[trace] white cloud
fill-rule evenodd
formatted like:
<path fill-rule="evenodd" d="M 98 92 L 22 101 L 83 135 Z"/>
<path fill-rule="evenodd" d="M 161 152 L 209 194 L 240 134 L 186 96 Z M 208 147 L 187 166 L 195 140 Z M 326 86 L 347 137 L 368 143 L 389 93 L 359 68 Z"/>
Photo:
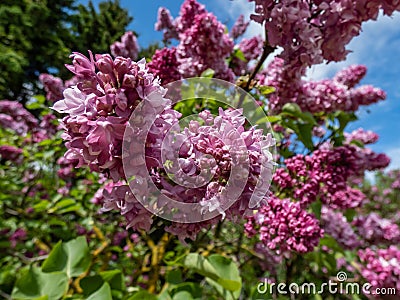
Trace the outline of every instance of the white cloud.
<path fill-rule="evenodd" d="M 364 64 L 368 67 L 378 64 L 385 64 L 390 63 L 391 55 L 384 54 L 390 50 L 398 51 L 400 48 L 400 40 L 395 36 L 399 34 L 400 22 L 400 13 L 396 13 L 391 17 L 380 15 L 377 21 L 369 21 L 363 24 L 362 28 L 362 32 L 349 43 L 346 48 L 352 51 L 347 57 L 346 61 L 337 63 L 321 64 L 311 68 L 308 73 L 308 78 L 316 80 L 334 76 L 333 75 L 338 71 L 352 64 Z"/>
<path fill-rule="evenodd" d="M 373 171 L 366 171 L 365 173 L 365 177 L 371 184 L 375 184 L 376 180 L 376 173 Z"/>
<path fill-rule="evenodd" d="M 395 12 L 392 17 L 380 15 L 376 21 L 369 21 L 363 24 L 362 31 L 359 36 L 355 37 L 346 48 L 352 51 L 347 57 L 346 61 L 335 63 L 323 64 L 311 67 L 307 75 L 310 79 L 317 80 L 331 77 L 337 72 L 347 66 L 354 64 L 363 64 L 367 66 L 369 75 L 368 83 L 381 87 L 385 90 L 390 91 L 392 100 L 400 98 L 400 51 L 400 12 Z M 223 10 L 231 22 L 234 22 L 241 13 L 247 18 L 254 12 L 254 2 L 249 2 L 246 0 L 215 0 L 213 3 L 215 9 Z M 391 163 L 388 169 L 400 168 L 400 145 L 396 139 L 389 141 L 386 136 L 386 147 L 379 149 L 388 155 L 391 159 Z M 389 125 L 385 120 L 381 113 L 373 119 L 374 123 L 369 123 L 362 124 L 368 128 L 377 131 L 387 131 L 396 130 L 394 124 Z M 260 34 L 263 36 L 263 28 L 257 23 L 252 21 L 244 37 L 249 37 Z M 371 108 L 378 111 L 378 107 L 383 112 L 387 112 L 394 109 L 397 101 L 384 101 Z M 371 116 L 364 110 L 362 110 L 359 117 L 366 120 L 370 120 Z M 270 55 L 267 61 L 270 61 L 274 55 Z M 366 176 L 373 177 L 372 172 Z M 356 127 L 361 127 L 359 122 Z"/>
<path fill-rule="evenodd" d="M 384 152 L 391 158 L 391 162 L 388 168 L 387 169 L 391 170 L 396 169 L 400 169 L 400 145 L 397 147 L 391 148 Z"/>
<path fill-rule="evenodd" d="M 380 15 L 377 21 L 369 21 L 363 24 L 361 34 L 354 38 L 347 48 L 353 52 L 348 55 L 346 61 L 336 63 L 322 64 L 310 68 L 307 75 L 310 79 L 317 80 L 332 77 L 338 71 L 352 64 L 364 64 L 368 67 L 378 64 L 385 60 L 385 63 L 390 65 L 391 61 L 390 55 L 385 55 L 389 49 L 400 49 L 400 39 L 394 37 L 399 34 L 400 22 L 400 13 L 394 13 L 392 17 Z M 254 2 L 250 2 L 245 0 L 235 0 L 231 1 L 223 0 L 216 0 L 213 4 L 219 10 L 224 10 L 225 14 L 229 17 L 231 21 L 235 21 L 241 13 L 247 18 L 254 12 Z M 264 35 L 262 26 L 252 20 L 244 37 L 251 37 L 257 35 Z M 276 53 L 270 56 L 268 61 L 270 61 Z"/>
<path fill-rule="evenodd" d="M 249 20 L 251 14 L 254 13 L 254 2 L 249 2 L 246 0 L 236 0 L 232 1 L 224 0 L 215 0 L 214 4 L 220 9 L 223 9 L 224 11 L 233 22 L 240 16 L 238 15 L 244 14 L 245 20 Z M 252 37 L 256 35 L 263 35 L 263 27 L 258 23 L 251 21 L 249 26 L 244 36 L 245 37 Z"/>

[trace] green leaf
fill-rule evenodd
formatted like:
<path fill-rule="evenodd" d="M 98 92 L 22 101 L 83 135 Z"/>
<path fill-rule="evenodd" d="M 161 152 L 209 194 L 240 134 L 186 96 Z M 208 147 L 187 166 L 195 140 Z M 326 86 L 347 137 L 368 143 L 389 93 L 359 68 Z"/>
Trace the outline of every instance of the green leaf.
<path fill-rule="evenodd" d="M 240 60 L 245 62 L 247 61 L 242 50 L 238 48 L 237 47 L 234 51 L 234 56 Z"/>
<path fill-rule="evenodd" d="M 283 118 L 279 115 L 275 115 L 277 116 L 267 116 L 260 119 L 255 123 L 258 124 L 263 124 L 268 122 L 271 123 L 275 123 L 281 120 Z"/>
<path fill-rule="evenodd" d="M 143 290 L 136 293 L 127 299 L 128 300 L 157 300 L 157 299 L 156 295 L 150 293 L 144 290 Z"/>
<path fill-rule="evenodd" d="M 183 263 L 183 265 L 188 268 L 206 277 L 215 278 L 213 279 L 218 280 L 219 277 L 216 271 L 213 267 L 207 260 L 207 259 L 200 255 L 201 254 L 194 253 L 190 253 L 184 258 Z"/>
<path fill-rule="evenodd" d="M 120 291 L 124 290 L 125 286 L 123 282 L 123 278 L 122 273 L 120 270 L 108 270 L 110 271 L 106 271 L 100 272 L 100 275 L 105 282 L 108 282 L 111 288 L 111 289 L 116 290 L 120 290 Z"/>
<path fill-rule="evenodd" d="M 197 283 L 191 282 L 185 282 L 173 286 L 171 289 L 171 294 L 173 294 L 173 295 L 181 291 L 186 291 L 190 294 L 195 298 L 201 298 L 202 294 L 203 296 L 203 291 L 201 286 Z"/>
<path fill-rule="evenodd" d="M 51 218 L 47 223 L 48 225 L 52 226 L 67 227 L 67 223 L 61 219 L 59 219 L 55 216 Z"/>
<path fill-rule="evenodd" d="M 159 295 L 158 293 L 157 300 L 172 300 L 171 295 L 169 293 L 168 289 L 164 289 Z"/>
<path fill-rule="evenodd" d="M 46 99 L 45 98 L 43 95 L 37 95 L 32 98 L 35 100 L 30 101 L 26 104 L 26 108 L 29 109 L 33 109 L 31 110 L 37 109 L 44 108 L 44 104 Z"/>
<path fill-rule="evenodd" d="M 358 119 L 356 115 L 353 113 L 348 113 L 341 111 L 339 111 L 335 113 L 334 116 L 338 119 L 340 127 L 339 126 L 339 131 L 343 131 L 349 122 L 355 121 Z"/>
<path fill-rule="evenodd" d="M 189 292 L 185 291 L 181 291 L 177 293 L 173 296 L 173 298 L 171 299 L 176 300 L 193 300 L 193 298 L 191 294 Z"/>
<path fill-rule="evenodd" d="M 281 115 L 289 115 L 297 118 L 305 122 L 313 125 L 317 125 L 317 123 L 313 115 L 309 112 L 302 112 L 301 109 L 298 104 L 294 103 L 288 103 L 283 106 Z"/>
<path fill-rule="evenodd" d="M 241 283 L 242 283 L 238 268 L 234 262 L 228 258 L 217 254 L 213 254 L 207 258 L 221 277 L 224 277 L 224 283 L 232 285 L 227 290 L 222 288 L 222 284 L 211 279 L 207 279 L 208 282 L 216 288 L 218 292 L 222 295 L 224 299 L 239 299 L 241 292 Z"/>
<path fill-rule="evenodd" d="M 83 291 L 83 293 L 86 297 L 98 290 L 104 283 L 104 282 L 103 278 L 99 275 L 95 275 L 93 276 L 85 277 L 80 280 L 80 285 Z"/>
<path fill-rule="evenodd" d="M 241 289 L 241 280 L 238 268 L 234 262 L 230 259 L 218 254 L 214 254 L 206 258 L 211 264 L 217 272 L 219 276 L 225 280 L 228 285 L 228 282 L 230 286 L 228 289 L 233 291 Z"/>
<path fill-rule="evenodd" d="M 40 212 L 45 210 L 50 206 L 50 202 L 47 200 L 41 200 L 41 201 L 33 206 L 33 208 L 35 211 L 36 212 Z"/>
<path fill-rule="evenodd" d="M 304 121 L 310 124 L 314 125 L 318 125 L 318 124 L 315 119 L 313 115 L 309 112 L 303 112 L 300 114 L 300 118 Z"/>
<path fill-rule="evenodd" d="M 42 266 L 43 273 L 44 272 L 65 271 L 69 277 L 76 277 L 80 275 L 86 271 L 90 264 L 91 259 L 86 239 L 84 236 L 82 236 L 77 238 L 66 243 L 58 242 L 50 253 L 48 257 L 44 262 Z"/>
<path fill-rule="evenodd" d="M 233 263 L 226 258 L 220 255 L 212 255 L 207 259 L 200 255 L 196 253 L 189 253 L 185 258 L 183 262 L 184 266 L 208 278 L 213 280 L 224 288 L 230 291 L 235 291 L 240 290 L 241 286 L 241 280 L 238 275 L 238 271 Z M 233 274 L 226 274 L 227 270 Z"/>
<path fill-rule="evenodd" d="M 58 214 L 64 214 L 72 212 L 76 212 L 77 213 L 79 212 L 81 215 L 82 211 L 82 206 L 79 204 L 75 205 L 69 206 L 68 207 L 58 210 L 57 211 Z"/>
<path fill-rule="evenodd" d="M 215 73 L 216 72 L 212 69 L 209 68 L 207 69 L 201 73 L 200 77 L 213 78 L 213 77 Z"/>
<path fill-rule="evenodd" d="M 301 109 L 298 104 L 294 103 L 286 103 L 282 108 L 282 112 L 284 112 L 294 116 L 297 116 L 301 114 L 302 113 Z"/>
<path fill-rule="evenodd" d="M 340 249 L 340 247 L 337 242 L 334 238 L 326 234 L 325 234 L 323 238 L 320 239 L 319 244 L 320 246 L 324 246 L 322 245 L 329 247 L 331 249 Z"/>
<path fill-rule="evenodd" d="M 75 204 L 77 202 L 73 199 L 65 199 L 63 200 L 62 200 L 56 203 L 55 208 L 55 210 L 58 210 Z"/>
<path fill-rule="evenodd" d="M 110 287 L 108 283 L 104 283 L 101 287 L 100 289 L 99 289 L 94 293 L 90 295 L 87 299 L 88 300 L 112 300 L 112 296 Z"/>
<path fill-rule="evenodd" d="M 53 248 L 48 257 L 43 263 L 42 266 L 42 271 L 48 273 L 56 271 L 65 271 L 65 267 L 67 263 L 68 258 L 63 246 L 62 241 L 59 241 Z"/>
<path fill-rule="evenodd" d="M 335 271 L 337 270 L 336 266 L 337 262 L 335 256 L 331 254 L 325 252 L 323 256 L 323 264 L 328 270 L 328 272 Z"/>
<path fill-rule="evenodd" d="M 365 146 L 362 141 L 357 140 L 353 140 L 349 143 L 355 145 L 361 148 L 364 148 Z"/>
<path fill-rule="evenodd" d="M 270 94 L 275 92 L 277 90 L 274 87 L 270 86 L 259 86 L 258 89 L 262 95 L 266 96 Z"/>
<path fill-rule="evenodd" d="M 50 139 L 46 139 L 37 144 L 40 146 L 52 146 L 61 144 L 61 140 Z"/>
<path fill-rule="evenodd" d="M 187 254 L 183 253 L 178 254 L 172 251 L 167 251 L 165 255 L 163 259 L 163 260 L 167 265 L 172 266 L 179 264 L 179 262 L 183 260 L 186 255 Z"/>
<path fill-rule="evenodd" d="M 298 133 L 300 141 L 302 141 L 305 146 L 306 147 L 310 150 L 312 150 L 314 149 L 314 145 L 312 139 L 312 131 L 313 125 L 311 124 L 298 124 Z"/>
<path fill-rule="evenodd" d="M 322 203 L 320 200 L 318 200 L 314 202 L 310 205 L 312 211 L 318 220 L 319 218 L 320 220 L 321 215 Z"/>
<path fill-rule="evenodd" d="M 244 101 L 242 105 L 243 110 L 243 114 L 250 123 L 252 122 L 257 123 L 257 121 L 263 118 L 265 118 L 266 114 L 266 113 L 263 107 L 258 105 L 249 97 L 245 97 Z M 266 129 L 266 126 L 261 126 L 265 129 Z M 257 124 L 263 125 L 265 125 L 261 123 Z"/>
<path fill-rule="evenodd" d="M 349 209 L 345 211 L 344 215 L 349 222 L 353 221 L 354 217 L 358 214 L 357 213 L 355 209 Z"/>
<path fill-rule="evenodd" d="M 166 281 L 172 284 L 178 284 L 182 282 L 183 280 L 182 278 L 182 274 L 181 270 L 177 269 L 176 270 L 172 270 L 167 273 L 166 276 Z"/>
<path fill-rule="evenodd" d="M 67 292 L 68 288 L 68 278 L 66 274 L 62 272 L 44 273 L 37 267 L 30 267 L 24 270 L 21 277 L 17 280 L 12 293 L 12 299 L 38 299 L 40 296 L 40 299 L 59 299 Z"/>

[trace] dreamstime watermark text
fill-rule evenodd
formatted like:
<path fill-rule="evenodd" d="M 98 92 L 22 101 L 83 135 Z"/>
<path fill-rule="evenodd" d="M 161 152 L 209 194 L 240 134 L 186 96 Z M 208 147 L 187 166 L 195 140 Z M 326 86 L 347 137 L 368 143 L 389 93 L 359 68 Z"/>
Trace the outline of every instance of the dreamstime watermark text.
<path fill-rule="evenodd" d="M 257 290 L 259 294 L 275 294 L 286 295 L 290 294 L 294 295 L 317 294 L 326 294 L 324 293 L 350 295 L 354 294 L 377 295 L 396 295 L 396 288 L 375 288 L 369 283 L 361 284 L 357 282 L 346 282 L 348 278 L 346 272 L 337 272 L 336 279 L 331 279 L 326 282 L 319 284 L 317 284 L 310 282 L 300 284 L 296 283 L 279 283 L 271 282 L 267 279 L 265 279 L 257 285 Z"/>

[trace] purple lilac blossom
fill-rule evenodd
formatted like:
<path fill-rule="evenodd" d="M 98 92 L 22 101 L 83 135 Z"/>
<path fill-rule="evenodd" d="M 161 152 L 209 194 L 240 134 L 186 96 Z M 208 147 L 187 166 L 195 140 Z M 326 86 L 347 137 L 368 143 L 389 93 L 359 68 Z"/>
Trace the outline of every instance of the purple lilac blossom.
<path fill-rule="evenodd" d="M 137 39 L 134 33 L 130 31 L 127 31 L 121 38 L 120 42 L 118 41 L 114 43 L 110 46 L 111 53 L 114 57 L 121 56 L 126 58 L 130 58 L 135 61 L 138 57 L 139 50 L 139 46 L 137 40 Z"/>
<path fill-rule="evenodd" d="M 271 250 L 275 250 L 278 254 L 292 251 L 300 253 L 305 253 L 313 250 L 318 244 L 320 239 L 323 235 L 324 230 L 320 228 L 319 222 L 314 215 L 307 212 L 300 207 L 299 203 L 293 202 L 288 199 L 280 199 L 272 195 L 261 208 L 253 215 L 248 217 L 248 221 L 245 225 L 245 232 L 250 237 L 256 235 L 259 240 Z"/>
<path fill-rule="evenodd" d="M 362 264 L 360 272 L 366 281 L 372 285 L 371 293 L 378 288 L 395 288 L 398 294 L 400 291 L 400 250 L 395 246 L 391 246 L 385 249 L 368 248 L 357 251 Z"/>

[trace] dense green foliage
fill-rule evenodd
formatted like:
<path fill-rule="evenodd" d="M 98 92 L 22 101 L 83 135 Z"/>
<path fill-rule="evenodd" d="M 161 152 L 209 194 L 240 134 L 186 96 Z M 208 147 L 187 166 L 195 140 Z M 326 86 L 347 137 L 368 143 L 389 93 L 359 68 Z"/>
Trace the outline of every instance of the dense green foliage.
<path fill-rule="evenodd" d="M 318 288 L 331 282 L 360 285 L 371 282 L 366 266 L 371 263 L 361 258 L 360 250 L 393 247 L 400 238 L 399 212 L 400 171 L 377 171 L 387 166 L 385 156 L 371 152 L 367 145 L 377 140 L 372 132 L 361 132 L 369 138 L 349 138 L 349 125 L 357 120 L 356 110 L 327 109 L 318 111 L 310 110 L 296 103 L 287 102 L 277 111 L 267 110 L 278 89 L 255 77 L 258 70 L 246 75 L 237 75 L 236 82 L 253 97 L 234 96 L 211 81 L 204 85 L 191 82 L 179 85 L 179 95 L 183 100 L 173 104 L 171 110 L 182 116 L 179 121 L 182 130 L 198 126 L 212 131 L 209 137 L 205 131 L 195 131 L 207 146 L 202 154 L 221 153 L 234 144 L 221 146 L 219 132 L 236 141 L 232 124 L 222 122 L 218 132 L 203 119 L 198 123 L 187 121 L 207 110 L 213 115 L 228 119 L 226 112 L 241 114 L 238 110 L 228 111 L 229 107 L 243 109 L 246 118 L 238 128 L 251 146 L 260 150 L 251 152 L 254 170 L 260 168 L 258 158 L 270 155 L 278 179 L 273 180 L 259 207 L 241 203 L 246 209 L 235 215 L 222 214 L 211 223 L 183 223 L 163 219 L 157 214 L 139 213 L 137 194 L 130 195 L 127 184 L 137 179 L 142 187 L 146 184 L 134 176 L 111 177 L 110 168 L 99 168 L 100 162 L 125 158 L 121 140 L 133 110 L 142 102 L 162 102 L 153 88 L 162 90 L 157 79 L 142 70 L 152 65 L 133 62 L 128 58 L 97 55 L 96 62 L 83 56 L 90 50 L 95 54 L 109 52 L 111 44 L 119 39 L 132 19 L 117 1 L 100 2 L 98 9 L 90 1 L 87 7 L 73 0 L 57 1 L 5 0 L 0 8 L 0 298 L 22 300 L 90 299 L 101 300 L 282 299 L 308 299 L 367 299 L 363 293 L 343 294 L 324 289 L 322 293 L 295 294 L 289 285 L 313 283 Z M 63 67 L 72 51 L 83 52 L 74 57 L 77 87 L 56 86 L 61 80 L 45 75 L 54 79 L 45 89 L 59 88 L 57 102 L 40 89 L 38 75 L 46 71 L 67 80 L 72 74 Z M 178 199 L 184 194 L 191 201 L 199 197 L 190 189 L 181 190 L 172 184 L 175 174 L 166 174 L 167 170 L 152 168 L 155 184 L 165 181 L 171 185 L 161 185 L 163 194 L 173 191 Z M 275 145 L 253 143 L 259 136 L 245 134 L 264 127 L 271 131 Z M 155 63 L 160 44 L 154 43 L 139 51 L 138 57 Z M 258 289 L 266 279 L 270 288 L 276 283 L 287 284 L 283 291 L 263 292 Z M 245 53 L 235 48 L 224 63 L 245 61 Z M 339 204 L 326 201 L 328 192 L 330 197 L 346 204 L 336 210 L 340 213 L 328 215 L 327 208 Z M 207 78 L 218 78 L 217 64 L 196 75 Z M 171 75 L 168 54 L 158 60 L 166 74 Z M 378 264 L 399 267 L 398 260 L 378 257 Z M 193 156 L 190 151 L 181 144 L 179 158 Z M 371 217 L 364 227 L 353 224 L 360 217 Z M 365 179 L 365 170 L 375 170 L 375 181 Z M 383 276 L 396 280 L 400 273 L 389 270 Z M 313 200 L 300 207 L 302 196 L 314 195 Z M 224 173 L 233 173 L 230 160 L 224 162 Z M 362 203 L 346 203 L 358 200 L 351 192 L 363 193 Z M 112 151 L 112 160 L 105 160 L 100 154 Z M 151 226 L 134 226 L 142 221 L 152 221 Z M 282 247 L 294 244 L 302 245 L 303 249 Z M 262 53 L 259 63 L 260 67 L 267 56 Z M 337 184 L 334 195 L 327 188 Z M 133 156 L 132 164 L 136 169 L 138 158 Z M 153 140 L 164 138 L 162 131 L 156 138 L 150 135 Z M 199 51 L 208 56 L 208 46 Z M 239 174 L 236 181 L 249 180 Z M 228 178 L 217 176 L 224 185 Z M 189 66 L 196 67 L 196 61 L 189 60 Z M 145 139 L 142 144 L 152 144 L 151 139 Z M 339 273 L 345 274 L 345 281 L 338 278 Z M 178 234 L 183 226 L 186 235 Z M 252 189 L 258 181 L 253 177 Z M 170 209 L 163 201 L 163 210 Z M 102 146 L 86 148 L 87 144 Z M 74 139 L 66 136 L 73 131 Z M 289 204 L 282 210 L 280 203 Z M 264 54 L 269 49 L 264 42 Z M 203 146 L 193 143 L 191 148 Z M 87 88 L 88 94 L 80 93 Z"/>
<path fill-rule="evenodd" d="M 1 174 L 0 191 L 0 227 L 2 231 L 0 238 L 0 292 L 5 295 L 12 295 L 12 299 L 231 299 L 238 299 L 241 293 L 252 299 L 270 299 L 268 295 L 257 294 L 258 279 L 272 275 L 260 263 L 264 258 L 252 248 L 256 240 L 247 238 L 243 233 L 243 220 L 238 220 L 237 224 L 221 222 L 211 230 L 203 230 L 195 242 L 185 245 L 171 235 L 161 230 L 134 232 L 125 230 L 121 216 L 115 213 L 98 214 L 99 206 L 90 201 L 100 185 L 98 176 L 86 169 L 75 169 L 71 178 L 63 179 L 56 175 L 61 166 L 56 162 L 65 152 L 59 133 L 38 143 L 32 142 L 32 131 L 23 137 L 8 129 L 1 129 L 1 144 L 11 145 L 23 149 L 22 160 L 18 164 L 8 161 L 1 161 Z M 357 267 L 357 258 L 354 252 L 342 249 L 332 237 L 327 236 L 320 240 L 318 251 L 284 260 L 274 272 L 280 282 L 311 282 L 322 284 L 338 272 L 336 260 L 340 258 Z M 267 117 L 270 122 L 290 128 L 297 133 L 296 147 L 280 154 L 290 156 L 292 151 L 308 150 L 307 124 L 323 120 L 330 125 L 332 139 L 340 144 L 347 124 L 355 119 L 353 115 L 342 113 L 312 115 L 303 113 L 296 105 L 287 105 L 281 114 Z M 368 181 L 363 184 L 364 192 L 379 195 L 393 183 L 393 178 L 381 172 L 377 178 L 378 187 L 373 192 Z M 41 117 L 51 113 L 43 96 L 39 96 L 28 107 L 41 111 Z M 385 208 L 387 212 L 395 213 L 399 197 L 393 192 Z M 364 213 L 373 211 L 381 201 L 377 199 L 364 208 Z M 214 100 L 206 100 L 207 106 L 214 112 L 219 108 Z M 312 208 L 316 215 L 320 215 L 321 203 L 317 201 Z M 357 214 L 358 210 L 349 208 L 345 213 L 351 219 Z M 174 107 L 187 115 L 188 105 Z M 198 105 L 204 105 L 206 99 L 198 99 Z M 279 144 L 284 137 L 276 134 Z M 27 234 L 18 236 L 18 230 L 22 230 Z M 327 246 L 335 251 L 323 251 Z M 327 300 L 332 296 L 324 294 Z"/>
<path fill-rule="evenodd" d="M 69 62 L 68 57 L 72 51 L 86 52 L 89 48 L 98 53 L 108 52 L 110 44 L 117 40 L 125 31 L 127 26 L 132 19 L 126 10 L 120 7 L 119 1 L 107 1 L 100 3 L 97 10 L 90 1 L 88 7 L 81 4 L 77 6 L 75 0 L 36 1 L 20 0 L 4 0 L 0 6 L 0 99 L 13 99 L 25 102 L 29 96 L 38 92 L 37 80 L 40 73 L 50 72 L 65 79 L 70 77 L 63 65 Z"/>

